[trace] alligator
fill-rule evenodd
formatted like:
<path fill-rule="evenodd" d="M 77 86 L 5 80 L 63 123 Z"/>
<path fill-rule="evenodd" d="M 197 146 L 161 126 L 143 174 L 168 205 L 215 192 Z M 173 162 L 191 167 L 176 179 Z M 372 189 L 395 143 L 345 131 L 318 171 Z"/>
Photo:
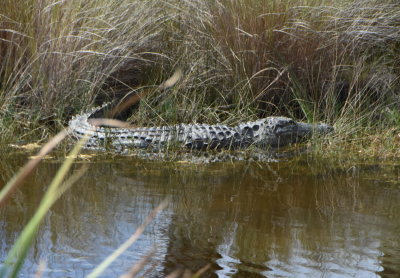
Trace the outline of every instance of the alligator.
<path fill-rule="evenodd" d="M 304 141 L 309 138 L 314 134 L 326 134 L 333 131 L 333 127 L 327 124 L 322 123 L 312 124 L 294 121 L 290 118 L 281 116 L 264 118 L 231 126 L 220 124 L 211 125 L 205 124 L 181 124 L 168 126 L 152 127 L 110 127 L 96 124 L 96 119 L 105 117 L 110 108 L 109 103 L 85 113 L 74 117 L 70 120 L 69 125 L 70 133 L 78 140 L 87 134 L 88 138 L 84 147 L 90 149 L 96 149 L 108 147 L 117 151 L 122 151 L 135 148 L 160 149 L 167 148 L 171 146 L 183 146 L 189 149 L 195 150 L 216 149 L 242 149 L 254 146 L 261 148 L 281 148 L 288 145 Z"/>

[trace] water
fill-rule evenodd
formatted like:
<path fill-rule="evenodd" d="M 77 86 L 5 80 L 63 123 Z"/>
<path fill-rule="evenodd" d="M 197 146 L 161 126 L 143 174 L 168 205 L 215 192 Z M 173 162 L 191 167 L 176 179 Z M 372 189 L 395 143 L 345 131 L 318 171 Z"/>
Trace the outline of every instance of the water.
<path fill-rule="evenodd" d="M 43 277 L 81 277 L 86 275 L 108 255 L 130 237 L 154 207 L 167 198 L 171 203 L 147 228 L 145 232 L 135 244 L 107 269 L 102 277 L 114 277 L 122 274 L 156 246 L 156 251 L 142 274 L 146 277 L 162 277 L 178 268 L 197 270 L 208 264 L 210 268 L 204 277 L 400 277 L 400 163 L 381 164 L 341 162 L 337 163 L 319 158 L 304 157 L 275 162 L 249 163 L 244 162 L 207 164 L 173 163 L 140 160 L 130 157 L 118 157 L 79 161 L 74 167 L 74 171 L 84 164 L 90 164 L 89 171 L 53 207 L 43 223 L 22 271 L 21 277 L 32 277 L 41 261 L 46 263 Z M 0 209 L 0 261 L 4 260 L 9 249 L 37 206 L 48 184 L 59 166 L 57 158 L 43 163 L 6 206 Z M 3 184 L 26 159 L 13 157 L 0 163 L 0 180 Z"/>

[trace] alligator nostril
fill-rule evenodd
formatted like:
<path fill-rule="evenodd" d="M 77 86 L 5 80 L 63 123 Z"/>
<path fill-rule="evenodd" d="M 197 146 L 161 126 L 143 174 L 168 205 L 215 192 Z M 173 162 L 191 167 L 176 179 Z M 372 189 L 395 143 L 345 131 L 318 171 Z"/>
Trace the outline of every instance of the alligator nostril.
<path fill-rule="evenodd" d="M 283 128 L 284 126 L 280 124 L 276 124 L 274 128 L 274 131 L 278 131 L 276 130 Z"/>

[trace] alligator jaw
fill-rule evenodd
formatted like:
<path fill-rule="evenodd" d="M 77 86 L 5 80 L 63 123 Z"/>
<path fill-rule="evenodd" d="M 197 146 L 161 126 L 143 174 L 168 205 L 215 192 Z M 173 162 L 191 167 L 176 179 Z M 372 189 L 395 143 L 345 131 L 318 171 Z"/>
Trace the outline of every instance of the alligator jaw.
<path fill-rule="evenodd" d="M 314 134 L 319 134 L 321 135 L 330 133 L 334 130 L 332 126 L 323 123 L 311 124 L 300 122 L 296 122 L 290 118 L 284 117 L 267 117 L 269 118 L 262 119 L 242 125 L 242 129 L 244 128 L 252 131 L 252 136 L 254 139 L 254 144 L 263 148 L 269 147 L 276 148 L 281 148 L 291 144 L 298 143 L 310 138 Z"/>
<path fill-rule="evenodd" d="M 292 121 L 292 123 L 285 126 L 278 125 L 275 131 L 277 136 L 277 144 L 270 144 L 276 147 L 283 147 L 287 145 L 302 142 L 310 138 L 314 135 L 322 135 L 327 134 L 333 132 L 334 128 L 331 126 L 323 123 L 309 124 L 310 123 L 296 122 Z"/>

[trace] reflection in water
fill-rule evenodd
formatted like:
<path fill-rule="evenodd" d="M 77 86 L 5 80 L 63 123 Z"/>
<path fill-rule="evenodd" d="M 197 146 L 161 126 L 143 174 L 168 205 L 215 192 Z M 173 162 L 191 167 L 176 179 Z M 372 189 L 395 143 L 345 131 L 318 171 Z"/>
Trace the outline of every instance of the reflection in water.
<path fill-rule="evenodd" d="M 138 242 L 110 267 L 104 277 L 116 276 L 127 270 L 153 247 L 157 247 L 156 254 L 143 273 L 146 277 L 159 277 L 180 267 L 196 270 L 208 264 L 212 264 L 207 277 L 393 277 L 400 275 L 400 266 L 397 259 L 400 255 L 398 233 L 400 226 L 399 183 L 400 165 L 364 166 L 359 164 L 346 170 L 320 159 L 316 161 L 304 158 L 272 163 L 220 163 L 205 165 L 152 162 L 127 158 L 92 162 L 89 172 L 55 204 L 43 223 L 23 271 L 24 276 L 34 273 L 41 259 L 47 262 L 45 277 L 82 277 L 129 237 L 152 209 L 167 197 L 171 200 L 169 207 L 158 216 Z M 0 261 L 4 259 L 12 243 L 37 206 L 45 189 L 58 167 L 58 163 L 46 162 L 40 167 L 6 207 L 0 209 Z M 8 167 L 18 168 L 9 161 Z M 0 176 L 4 180 L 10 176 Z M 14 160 L 17 165 L 23 162 Z"/>

